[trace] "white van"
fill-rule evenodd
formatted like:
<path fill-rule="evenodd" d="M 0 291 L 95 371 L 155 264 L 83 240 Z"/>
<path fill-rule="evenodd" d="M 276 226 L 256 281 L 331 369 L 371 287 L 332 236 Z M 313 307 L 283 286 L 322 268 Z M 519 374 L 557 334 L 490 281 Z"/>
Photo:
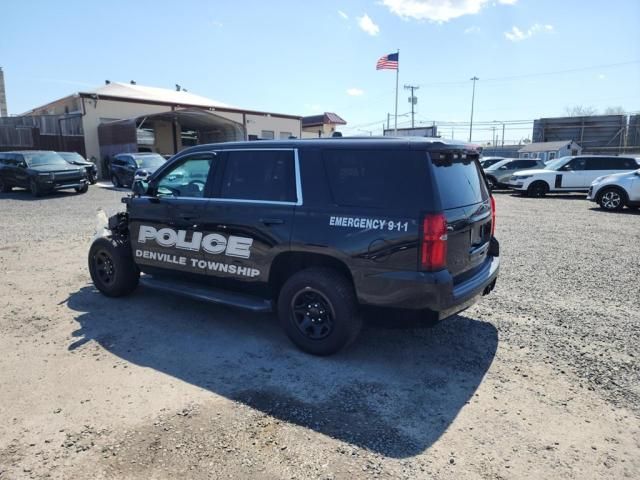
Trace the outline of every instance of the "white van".
<path fill-rule="evenodd" d="M 571 192 L 587 192 L 591 184 L 596 178 L 607 175 L 636 170 L 638 166 L 635 159 L 630 157 L 589 155 L 563 157 L 549 162 L 543 169 L 532 169 L 515 172 L 508 181 L 507 186 L 512 189 L 526 194 L 533 197 L 542 197 L 548 193 Z"/>

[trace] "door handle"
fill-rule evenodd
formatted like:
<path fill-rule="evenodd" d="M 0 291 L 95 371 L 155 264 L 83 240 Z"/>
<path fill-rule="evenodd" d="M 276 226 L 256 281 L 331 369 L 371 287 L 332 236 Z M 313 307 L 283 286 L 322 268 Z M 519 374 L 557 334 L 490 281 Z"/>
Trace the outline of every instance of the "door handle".
<path fill-rule="evenodd" d="M 259 221 L 265 225 L 277 225 L 284 224 L 284 220 L 283 219 L 275 218 L 261 218 Z"/>

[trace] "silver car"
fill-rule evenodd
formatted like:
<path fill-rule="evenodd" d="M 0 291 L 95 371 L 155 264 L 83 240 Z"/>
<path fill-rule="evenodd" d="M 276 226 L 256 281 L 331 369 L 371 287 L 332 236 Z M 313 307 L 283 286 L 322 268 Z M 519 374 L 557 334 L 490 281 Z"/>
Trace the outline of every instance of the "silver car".
<path fill-rule="evenodd" d="M 533 159 L 515 159 L 509 158 L 498 162 L 484 169 L 485 175 L 490 189 L 501 188 L 507 188 L 507 185 L 510 178 L 515 172 L 535 168 L 543 168 L 545 163 L 541 160 Z"/>
<path fill-rule="evenodd" d="M 640 169 L 634 171 L 602 176 L 595 179 L 592 183 L 589 189 L 587 199 L 598 203 L 602 209 L 610 211 L 617 211 L 622 209 L 625 205 L 630 208 L 636 208 L 640 207 Z"/>

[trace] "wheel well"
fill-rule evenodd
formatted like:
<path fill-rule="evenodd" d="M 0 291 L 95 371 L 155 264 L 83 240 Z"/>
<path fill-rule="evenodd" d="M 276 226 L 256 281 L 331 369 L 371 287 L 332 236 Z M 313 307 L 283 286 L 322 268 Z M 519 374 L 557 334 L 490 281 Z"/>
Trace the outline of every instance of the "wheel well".
<path fill-rule="evenodd" d="M 529 188 L 537 184 L 543 184 L 547 190 L 548 191 L 549 191 L 551 187 L 550 186 L 545 180 L 536 180 L 530 183 Z"/>
<path fill-rule="evenodd" d="M 314 267 L 325 268 L 336 270 L 343 274 L 353 286 L 353 278 L 351 272 L 345 263 L 333 257 L 326 255 L 312 253 L 292 252 L 286 252 L 278 255 L 272 263 L 269 278 L 269 284 L 270 292 L 276 298 L 282 286 L 290 276 L 297 272 L 305 269 Z"/>
<path fill-rule="evenodd" d="M 628 200 L 628 196 L 626 191 L 622 188 L 618 186 L 613 185 L 611 186 L 602 187 L 598 193 L 597 198 L 598 203 L 600 201 L 603 194 L 608 190 L 614 190 L 618 191 L 621 195 L 625 204 Z"/>

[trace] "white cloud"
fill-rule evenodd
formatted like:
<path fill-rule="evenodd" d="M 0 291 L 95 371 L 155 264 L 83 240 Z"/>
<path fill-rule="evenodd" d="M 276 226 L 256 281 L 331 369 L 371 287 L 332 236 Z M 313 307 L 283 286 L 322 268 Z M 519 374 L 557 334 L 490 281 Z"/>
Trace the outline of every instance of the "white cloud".
<path fill-rule="evenodd" d="M 508 5 L 512 5 L 516 4 L 518 0 L 499 0 L 497 1 L 501 4 Z"/>
<path fill-rule="evenodd" d="M 469 27 L 464 30 L 464 34 L 473 34 L 478 33 L 480 32 L 480 28 L 477 26 L 472 26 L 470 27 Z"/>
<path fill-rule="evenodd" d="M 601 73 L 597 75 L 597 78 L 600 80 L 604 80 L 606 77 L 606 75 Z"/>
<path fill-rule="evenodd" d="M 343 20 L 348 20 L 349 18 L 349 16 L 344 12 L 340 10 L 337 11 L 337 12 L 341 18 L 345 19 Z"/>
<path fill-rule="evenodd" d="M 489 0 L 382 0 L 382 4 L 386 6 L 390 11 L 404 19 L 426 20 L 441 23 L 466 15 L 473 15 L 479 13 L 482 8 L 488 5 L 497 5 Z M 518 0 L 498 0 L 498 4 L 511 5 L 515 4 Z"/>
<path fill-rule="evenodd" d="M 365 13 L 363 16 L 358 18 L 358 24 L 361 29 L 367 33 L 372 36 L 377 36 L 380 30 L 378 25 L 374 23 L 372 19 Z"/>
<path fill-rule="evenodd" d="M 351 96 L 362 96 L 364 93 L 365 92 L 361 89 L 357 88 L 350 88 L 348 89 L 347 89 L 346 93 Z"/>
<path fill-rule="evenodd" d="M 510 31 L 504 33 L 505 37 L 509 40 L 515 42 L 521 41 L 530 38 L 534 35 L 542 32 L 546 32 L 548 33 L 554 30 L 553 26 L 548 24 L 544 25 L 539 24 L 535 24 L 525 31 L 522 30 L 515 26 L 514 25 Z"/>
<path fill-rule="evenodd" d="M 215 21 L 215 20 L 211 22 L 212 25 L 219 28 L 223 27 L 223 23 L 219 21 Z"/>

